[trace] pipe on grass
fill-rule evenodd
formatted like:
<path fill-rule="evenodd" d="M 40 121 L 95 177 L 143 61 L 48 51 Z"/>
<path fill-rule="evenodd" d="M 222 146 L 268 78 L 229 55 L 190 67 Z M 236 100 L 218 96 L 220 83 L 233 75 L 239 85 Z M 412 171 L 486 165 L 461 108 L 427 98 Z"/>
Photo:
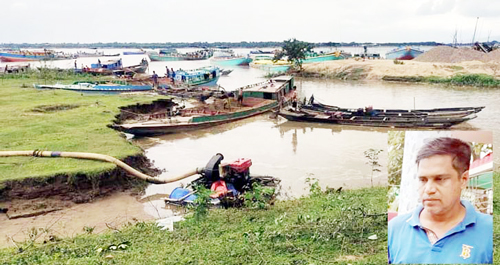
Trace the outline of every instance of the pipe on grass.
<path fill-rule="evenodd" d="M 184 174 L 172 177 L 165 179 L 156 178 L 145 174 L 131 167 L 125 163 L 111 156 L 93 153 L 75 152 L 46 151 L 45 151 L 35 150 L 31 151 L 0 151 L 0 157 L 26 156 L 41 157 L 61 157 L 82 159 L 102 161 L 107 162 L 113 163 L 123 169 L 128 173 L 136 177 L 146 181 L 150 183 L 157 184 L 164 184 L 174 182 L 203 172 L 203 169 L 197 168 Z"/>

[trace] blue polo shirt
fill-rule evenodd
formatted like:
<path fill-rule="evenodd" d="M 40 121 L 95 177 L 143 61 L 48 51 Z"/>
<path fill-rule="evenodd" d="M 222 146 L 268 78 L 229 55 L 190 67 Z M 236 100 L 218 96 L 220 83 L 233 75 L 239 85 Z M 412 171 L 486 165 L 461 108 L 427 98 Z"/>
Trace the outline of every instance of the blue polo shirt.
<path fill-rule="evenodd" d="M 405 264 L 409 263 L 418 264 L 492 264 L 493 260 L 493 221 L 492 216 L 476 212 L 473 206 L 467 201 L 462 200 L 461 203 L 466 209 L 466 214 L 463 221 L 449 231 L 441 238 L 433 244 L 431 244 L 424 229 L 423 229 L 419 219 L 420 212 L 424 209 L 421 204 L 413 212 L 396 217 L 389 222 L 388 227 L 388 247 L 389 263 L 398 264 Z"/>

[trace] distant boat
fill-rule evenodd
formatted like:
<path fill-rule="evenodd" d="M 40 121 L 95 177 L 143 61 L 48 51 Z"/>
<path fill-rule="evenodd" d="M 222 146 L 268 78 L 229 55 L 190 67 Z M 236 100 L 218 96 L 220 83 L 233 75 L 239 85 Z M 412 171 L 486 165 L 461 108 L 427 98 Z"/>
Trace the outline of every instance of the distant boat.
<path fill-rule="evenodd" d="M 248 56 L 241 55 L 237 55 L 231 50 L 227 49 L 223 49 L 218 51 L 214 53 L 214 56 L 210 59 L 211 63 L 220 66 L 239 66 L 248 65 L 252 62 L 252 58 Z"/>
<path fill-rule="evenodd" d="M 147 53 L 143 50 L 139 50 L 141 51 L 125 51 L 124 50 L 123 55 L 141 55 Z"/>
<path fill-rule="evenodd" d="M 88 52 L 78 52 L 75 54 L 73 55 L 77 58 L 88 57 L 111 57 L 120 56 L 120 54 L 119 53 L 115 54 L 106 54 L 103 52 L 98 52 L 97 49 L 94 53 Z"/>
<path fill-rule="evenodd" d="M 147 59 L 142 59 L 140 64 L 126 67 L 122 66 L 122 58 L 115 60 L 109 60 L 100 64 L 100 60 L 95 64 L 91 64 L 91 68 L 83 68 L 81 71 L 84 73 L 88 73 L 96 75 L 113 75 L 111 74 L 120 75 L 130 73 L 145 73 L 149 65 Z"/>
<path fill-rule="evenodd" d="M 159 53 L 153 52 L 149 52 L 148 55 L 151 61 L 173 61 L 196 60 L 204 60 L 209 58 L 213 55 L 212 51 L 208 50 L 209 49 L 194 51 L 196 52 L 182 53 L 178 53 L 177 50 L 173 49 L 168 49 L 166 50 L 162 50 L 161 49 Z"/>
<path fill-rule="evenodd" d="M 231 122 L 264 113 L 278 106 L 278 100 L 283 95 L 288 96 L 290 91 L 293 86 L 294 80 L 292 76 L 285 76 L 272 79 L 272 81 L 268 81 L 243 87 L 243 105 L 239 107 L 236 101 L 226 102 L 226 107 L 222 104 L 204 104 L 200 106 L 161 113 L 151 114 L 156 117 L 162 116 L 162 119 L 153 119 L 145 121 L 138 121 L 112 125 L 115 129 L 138 136 L 143 136 L 175 133 L 205 128 Z M 170 115 L 175 112 L 177 115 Z"/>
<path fill-rule="evenodd" d="M 274 54 L 274 51 L 267 51 L 257 50 L 254 50 L 250 51 L 250 54 L 260 54 L 258 55 L 263 54 Z"/>
<path fill-rule="evenodd" d="M 221 75 L 220 71 L 218 67 L 210 66 L 206 66 L 208 67 L 203 67 L 195 69 L 185 70 L 180 69 L 180 70 L 175 71 L 175 75 L 176 85 L 181 86 L 186 86 L 190 87 L 197 86 L 215 86 L 218 80 Z"/>
<path fill-rule="evenodd" d="M 415 48 L 413 48 L 408 46 L 406 47 L 399 47 L 388 52 L 387 52 L 385 57 L 386 59 L 395 60 L 393 59 L 402 60 L 412 60 L 412 59 L 425 52 L 419 49 Z"/>
<path fill-rule="evenodd" d="M 36 51 L 20 50 L 9 50 L 7 51 L 0 51 L 0 61 L 5 62 L 18 62 L 31 61 L 52 60 L 56 60 L 73 59 L 76 57 L 73 55 L 69 55 L 62 52 L 58 52 L 51 50 Z"/>
<path fill-rule="evenodd" d="M 58 89 L 74 91 L 81 92 L 98 92 L 117 93 L 130 92 L 147 91 L 152 90 L 152 85 L 133 85 L 128 83 L 124 81 L 103 82 L 83 81 L 77 81 L 70 85 L 57 84 L 51 85 L 40 85 L 34 84 L 34 87 L 38 89 Z"/>

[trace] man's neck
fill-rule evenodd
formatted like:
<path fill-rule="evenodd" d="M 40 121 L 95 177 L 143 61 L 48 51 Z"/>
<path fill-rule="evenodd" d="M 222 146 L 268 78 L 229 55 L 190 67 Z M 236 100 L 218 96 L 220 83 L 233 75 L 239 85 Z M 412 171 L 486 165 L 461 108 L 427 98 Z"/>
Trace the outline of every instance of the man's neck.
<path fill-rule="evenodd" d="M 431 230 L 440 238 L 447 232 L 458 224 L 464 219 L 466 212 L 465 208 L 459 201 L 451 210 L 445 213 L 441 214 L 433 214 L 429 212 L 424 208 L 419 216 L 421 224 L 425 227 Z"/>

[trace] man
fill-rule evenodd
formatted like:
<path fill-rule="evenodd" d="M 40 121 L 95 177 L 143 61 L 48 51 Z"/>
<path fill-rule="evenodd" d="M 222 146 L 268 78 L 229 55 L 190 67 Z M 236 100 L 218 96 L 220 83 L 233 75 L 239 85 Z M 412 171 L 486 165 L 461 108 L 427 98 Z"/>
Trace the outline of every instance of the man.
<path fill-rule="evenodd" d="M 292 90 L 291 95 L 292 106 L 295 111 L 299 110 L 298 109 L 298 98 L 296 90 L 296 86 L 293 86 Z"/>
<path fill-rule="evenodd" d="M 242 106 L 243 104 L 243 88 L 240 88 L 238 93 L 238 97 L 237 99 L 239 106 Z"/>
<path fill-rule="evenodd" d="M 416 161 L 418 167 L 417 176 L 419 183 L 418 191 L 421 204 L 413 212 L 399 216 L 389 222 L 388 233 L 388 247 L 389 263 L 413 263 L 418 264 L 427 263 L 466 263 L 470 264 L 487 263 L 492 263 L 493 241 L 493 222 L 491 216 L 477 212 L 469 202 L 460 199 L 461 191 L 466 188 L 469 178 L 469 167 L 471 155 L 471 149 L 470 145 L 458 139 L 444 137 L 434 139 L 423 146 L 418 153 Z"/>
<path fill-rule="evenodd" d="M 155 72 L 154 70 L 153 72 L 152 78 L 153 84 L 153 88 L 158 88 L 158 76 Z"/>

